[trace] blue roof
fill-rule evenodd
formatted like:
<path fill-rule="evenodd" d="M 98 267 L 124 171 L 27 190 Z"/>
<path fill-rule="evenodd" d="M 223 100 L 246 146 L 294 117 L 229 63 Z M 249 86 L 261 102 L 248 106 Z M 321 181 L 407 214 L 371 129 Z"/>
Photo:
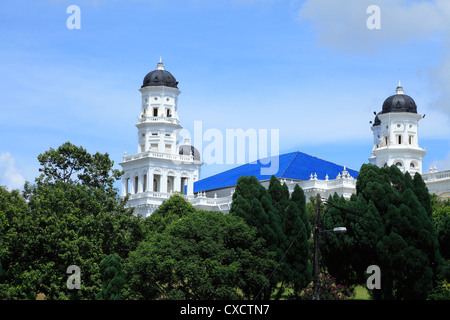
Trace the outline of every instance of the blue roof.
<path fill-rule="evenodd" d="M 301 152 L 296 152 L 288 153 L 277 156 L 261 159 L 220 173 L 200 180 L 194 183 L 194 193 L 217 189 L 234 186 L 237 184 L 237 180 L 242 176 L 254 176 L 260 181 L 270 179 L 272 175 L 265 175 L 261 174 L 261 169 L 276 165 L 276 159 L 278 156 L 278 171 L 273 175 L 278 178 L 294 179 L 299 180 L 309 180 L 311 174 L 317 174 L 317 179 L 324 180 L 327 174 L 330 179 L 335 179 L 344 169 L 344 167 Z M 359 172 L 346 167 L 347 172 L 353 177 L 356 178 Z"/>

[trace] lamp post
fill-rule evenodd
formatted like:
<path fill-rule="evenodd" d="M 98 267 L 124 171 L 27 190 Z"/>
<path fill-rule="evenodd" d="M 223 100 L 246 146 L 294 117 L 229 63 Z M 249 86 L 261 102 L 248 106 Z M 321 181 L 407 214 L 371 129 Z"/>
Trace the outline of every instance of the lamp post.
<path fill-rule="evenodd" d="M 322 232 L 332 232 L 343 233 L 348 230 L 344 227 L 336 227 L 332 229 L 320 231 L 320 211 L 321 199 L 320 194 L 317 194 L 316 201 L 316 216 L 314 232 L 314 279 L 313 300 L 320 300 L 319 291 L 319 234 Z"/>
<path fill-rule="evenodd" d="M 319 273 L 318 268 L 318 238 L 320 230 L 319 228 L 320 216 L 320 209 L 321 199 L 319 194 L 317 194 L 316 201 L 316 216 L 314 232 L 314 280 L 313 299 L 315 300 L 319 300 L 318 285 L 319 281 L 318 280 Z"/>

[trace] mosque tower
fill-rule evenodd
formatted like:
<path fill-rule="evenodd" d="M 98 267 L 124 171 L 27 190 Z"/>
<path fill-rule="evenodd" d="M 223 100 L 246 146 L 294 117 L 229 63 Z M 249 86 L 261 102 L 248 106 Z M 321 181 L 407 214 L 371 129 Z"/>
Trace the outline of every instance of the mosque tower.
<path fill-rule="evenodd" d="M 390 166 L 394 164 L 403 172 L 409 171 L 412 176 L 417 172 L 422 174 L 422 161 L 426 151 L 419 146 L 418 132 L 419 120 L 424 117 L 417 113 L 417 107 L 415 101 L 409 96 L 405 94 L 403 88 L 399 82 L 395 94 L 389 97 L 384 101 L 381 112 L 376 115 L 372 128 L 374 139 L 374 145 L 372 151 L 372 155 L 369 159 L 370 163 L 382 167 Z"/>
<path fill-rule="evenodd" d="M 181 92 L 178 88 L 178 83 L 173 75 L 165 69 L 161 58 L 156 69 L 147 74 L 140 89 L 141 95 L 141 103 L 140 112 L 137 118 L 138 140 L 137 153 L 132 155 L 125 154 L 121 163 L 124 173 L 122 180 L 122 197 L 129 195 L 128 205 L 134 207 L 136 212 L 144 216 L 150 215 L 163 201 L 168 199 L 176 191 L 193 197 L 193 183 L 199 179 L 201 164 L 200 153 L 191 145 L 189 140 L 185 140 L 181 145 L 179 141 L 179 133 L 182 128 L 178 116 L 178 97 Z"/>

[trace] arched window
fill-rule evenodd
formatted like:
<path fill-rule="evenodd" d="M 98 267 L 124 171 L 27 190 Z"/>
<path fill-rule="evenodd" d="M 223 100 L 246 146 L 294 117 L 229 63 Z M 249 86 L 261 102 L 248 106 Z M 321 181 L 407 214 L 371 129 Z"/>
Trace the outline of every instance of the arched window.
<path fill-rule="evenodd" d="M 384 163 L 383 167 L 386 168 L 387 167 L 387 163 Z"/>
<path fill-rule="evenodd" d="M 396 165 L 398 167 L 402 167 L 402 163 L 401 162 L 397 162 Z"/>
<path fill-rule="evenodd" d="M 415 165 L 412 161 L 410 164 L 410 168 L 415 168 Z"/>

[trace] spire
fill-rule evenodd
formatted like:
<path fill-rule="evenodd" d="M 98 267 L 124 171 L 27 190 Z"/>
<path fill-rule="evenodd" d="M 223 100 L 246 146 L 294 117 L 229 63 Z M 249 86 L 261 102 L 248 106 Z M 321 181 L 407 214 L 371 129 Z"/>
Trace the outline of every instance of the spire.
<path fill-rule="evenodd" d="M 403 87 L 402 87 L 399 79 L 399 83 L 396 89 L 396 94 L 403 94 Z"/>
<path fill-rule="evenodd" d="M 164 64 L 162 62 L 161 57 L 160 55 L 160 59 L 157 65 L 157 70 L 164 70 Z"/>

